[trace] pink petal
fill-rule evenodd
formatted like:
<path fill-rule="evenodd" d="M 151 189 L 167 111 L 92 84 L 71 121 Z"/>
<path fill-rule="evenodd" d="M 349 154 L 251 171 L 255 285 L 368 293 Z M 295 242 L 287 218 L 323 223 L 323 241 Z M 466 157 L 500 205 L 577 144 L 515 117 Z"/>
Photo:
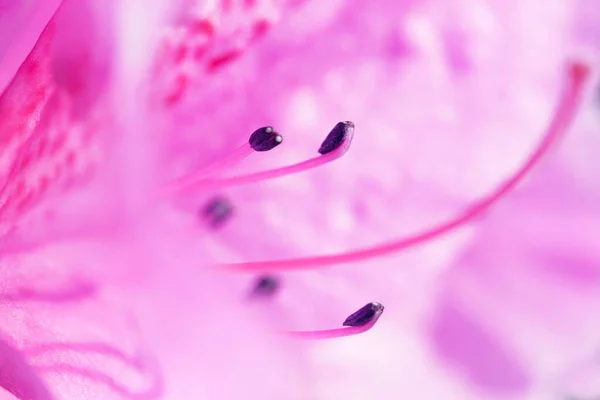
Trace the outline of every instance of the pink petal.
<path fill-rule="evenodd" d="M 31 50 L 42 32 L 62 2 L 61 0 L 44 0 L 36 1 L 14 0 L 3 0 L 0 4 L 0 44 L 0 94 L 4 91 Z"/>
<path fill-rule="evenodd" d="M 161 375 L 136 328 L 135 322 L 124 309 L 107 296 L 108 287 L 102 286 L 103 280 L 98 280 L 89 265 L 81 264 L 84 268 L 75 265 L 73 256 L 63 257 L 60 265 L 46 260 L 51 253 L 37 252 L 24 256 L 3 258 L 2 269 L 3 282 L 0 294 L 2 309 L 0 316 L 4 330 L 36 374 L 41 375 L 56 399 L 111 399 L 129 395 L 133 398 L 157 398 L 162 390 Z"/>
<path fill-rule="evenodd" d="M 73 105 L 75 119 L 90 118 L 86 113 L 93 111 L 95 105 L 103 100 L 111 81 L 116 53 L 117 39 L 115 26 L 118 3 L 108 1 L 100 3 L 90 0 L 63 0 L 63 4 L 54 19 L 57 29 L 53 42 L 52 65 L 55 82 L 74 100 Z"/>
<path fill-rule="evenodd" d="M 471 317 L 451 301 L 442 298 L 432 324 L 432 334 L 431 339 L 440 356 L 447 360 L 449 368 L 455 368 L 471 384 L 478 386 L 495 393 L 520 393 L 527 389 L 531 384 L 530 378 L 526 368 L 521 363 L 516 352 L 506 347 L 502 336 L 481 326 L 476 317 Z"/>
<path fill-rule="evenodd" d="M 41 116 L 55 90 L 49 63 L 49 56 L 53 29 L 49 26 L 29 56 L 21 66 L 15 78 L 0 97 L 0 109 L 4 117 L 0 121 L 0 137 L 2 141 L 2 153 L 0 175 L 2 182 L 1 192 L 3 213 L 10 209 L 17 214 L 24 208 L 37 196 L 40 188 L 44 186 L 40 181 L 39 188 L 17 179 L 22 172 L 41 157 L 48 144 L 40 140 L 39 135 L 34 134 L 40 123 Z"/>
<path fill-rule="evenodd" d="M 135 42 L 135 28 L 156 10 L 120 15 L 120 25 L 86 35 L 73 53 L 63 44 L 51 59 L 39 46 L 52 72 L 49 82 L 56 91 L 27 135 L 53 139 L 53 123 L 64 120 L 69 141 L 90 130 L 109 143 L 110 158 L 93 159 L 95 146 L 65 147 L 99 168 L 83 189 L 69 192 L 60 189 L 36 199 L 56 216 L 47 220 L 42 206 L 14 211 L 18 233 L 29 239 L 40 225 L 73 233 L 63 245 L 55 243 L 61 236 L 51 229 L 41 234 L 48 246 L 14 261 L 16 267 L 2 272 L 7 313 L 0 313 L 9 336 L 27 354 L 60 398 L 158 397 L 155 370 L 129 360 L 139 350 L 147 360 L 157 356 L 164 370 L 166 398 L 285 398 L 298 393 L 300 398 L 339 397 L 339 392 L 318 390 L 348 378 L 338 364 L 343 357 L 314 362 L 324 347 L 303 354 L 304 347 L 269 335 L 273 330 L 327 327 L 365 301 L 377 300 L 392 305 L 378 348 L 393 348 L 401 331 L 425 327 L 455 334 L 431 336 L 449 368 L 443 377 L 451 381 L 457 365 L 484 391 L 521 390 L 544 373 L 541 357 L 547 350 L 566 363 L 573 338 L 594 339 L 596 326 L 586 315 L 572 316 L 588 300 L 596 307 L 593 237 L 568 226 L 572 242 L 547 233 L 557 223 L 553 212 L 576 213 L 570 186 L 550 175 L 546 183 L 564 190 L 566 209 L 538 203 L 542 191 L 526 194 L 541 211 L 518 198 L 501 213 L 482 224 L 474 240 L 469 230 L 409 254 L 343 269 L 285 276 L 285 294 L 268 306 L 252 308 L 242 300 L 244 279 L 201 268 L 217 260 L 263 258 L 328 252 L 377 242 L 426 226 L 454 212 L 464 202 L 492 187 L 521 161 L 547 119 L 563 55 L 568 6 L 552 8 L 537 1 L 500 3 L 389 2 L 338 2 L 310 4 L 282 20 L 281 29 L 261 42 L 243 41 L 264 14 L 248 11 L 257 18 L 239 19 L 220 1 L 212 18 L 226 22 L 214 31 L 200 24 L 212 52 L 181 66 L 198 37 L 184 39 L 184 57 L 177 45 L 168 52 L 166 69 L 151 82 L 158 93 L 148 101 L 137 84 L 147 82 L 145 57 L 155 50 L 153 43 Z M 237 218 L 220 234 L 207 234 L 194 217 L 201 197 L 187 199 L 194 213 L 148 201 L 153 190 L 174 173 L 215 158 L 226 148 L 239 144 L 255 127 L 271 122 L 286 136 L 286 151 L 240 165 L 241 169 L 280 164 L 313 154 L 332 123 L 349 117 L 357 123 L 359 145 L 343 160 L 320 171 L 282 181 L 232 192 Z M 387 399 L 401 392 L 406 382 L 380 378 L 391 371 L 361 366 L 362 357 L 343 364 L 358 378 L 351 386 Z M 67 154 L 45 158 L 32 151 L 32 164 L 18 173 L 29 184 L 57 165 L 65 166 Z M 106 41 L 110 68 L 86 48 L 113 28 L 119 32 L 116 50 Z M 460 255 L 461 264 L 445 274 L 433 327 L 424 323 L 441 269 L 451 267 Z M 475 347 L 496 355 L 485 359 L 465 349 L 462 334 L 469 334 Z M 118 229 L 85 238 L 97 222 L 117 223 Z M 351 342 L 344 353 L 353 355 L 370 353 L 370 343 Z M 85 6 L 77 6 L 64 20 L 83 15 L 82 21 L 96 20 Z M 472 15 L 491 15 L 497 29 L 487 32 Z M 187 14 L 166 36 L 199 22 Z M 373 356 L 372 365 L 387 368 L 385 350 Z M 531 293 L 510 277 L 541 284 Z M 201 71 L 193 80 L 180 79 L 185 67 Z M 478 390 L 470 387 L 451 392 L 463 400 Z M 274 13 L 287 7 L 266 1 L 264 8 Z M 94 71 L 90 86 L 82 84 L 86 67 Z M 126 314 L 133 314 L 142 334 L 131 328 Z M 35 85 L 27 80 L 15 93 L 25 93 Z M 505 294 L 515 295 L 515 303 L 496 301 Z M 423 369 L 420 382 L 427 383 L 431 366 Z M 596 211 L 581 209 L 580 222 Z M 550 303 L 560 318 L 543 312 Z M 145 26 L 148 42 L 156 25 Z M 518 371 L 514 375 L 496 373 L 507 368 Z M 471 303 L 461 298 L 468 288 Z M 265 374 L 276 383 L 265 386 Z M 17 192 L 17 179 L 7 186 Z M 560 341 L 560 350 L 547 344 Z"/>
<path fill-rule="evenodd" d="M 594 199 L 586 189 L 573 187 L 570 176 L 551 164 L 528 187 L 511 199 L 481 224 L 480 233 L 473 245 L 452 269 L 443 278 L 442 291 L 432 328 L 436 348 L 459 370 L 467 370 L 471 381 L 478 385 L 505 390 L 525 390 L 527 381 L 552 380 L 563 374 L 563 369 L 576 362 L 582 355 L 595 351 L 600 338 L 599 325 L 595 317 L 600 310 L 600 269 L 598 265 L 600 254 L 595 243 L 598 233 L 599 210 L 588 201 Z M 484 336 L 472 336 L 473 329 L 483 330 L 490 337 L 494 337 L 498 344 L 486 340 Z M 520 374 L 521 380 L 507 371 L 529 371 Z M 505 363 L 511 359 L 511 367 Z"/>
<path fill-rule="evenodd" d="M 5 117 L 0 122 L 0 135 L 4 149 L 0 163 L 0 176 L 3 182 L 0 191 L 0 200 L 4 234 L 10 233 L 12 243 L 35 242 L 36 234 L 19 231 L 21 219 L 43 200 L 67 192 L 74 187 L 89 183 L 95 172 L 96 163 L 110 147 L 112 123 L 106 99 L 111 82 L 109 78 L 114 61 L 113 8 L 105 4 L 96 11 L 94 2 L 67 1 L 62 6 L 9 86 L 0 98 L 0 109 Z M 42 209 L 38 208 L 34 224 L 40 232 L 50 227 L 59 228 L 55 222 L 56 205 L 48 204 Z"/>
<path fill-rule="evenodd" d="M 22 353 L 6 341 L 0 340 L 0 387 L 11 393 L 19 400 L 48 400 L 53 399 L 40 378 L 32 367 L 28 363 Z M 4 397 L 0 391 L 0 398 Z"/>

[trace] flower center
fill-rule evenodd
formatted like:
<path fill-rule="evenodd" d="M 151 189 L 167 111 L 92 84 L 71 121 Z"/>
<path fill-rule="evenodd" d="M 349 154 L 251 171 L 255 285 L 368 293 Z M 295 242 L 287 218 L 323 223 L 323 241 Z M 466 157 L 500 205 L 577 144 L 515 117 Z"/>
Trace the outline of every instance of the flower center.
<path fill-rule="evenodd" d="M 563 137 L 575 115 L 590 71 L 588 66 L 579 62 L 573 62 L 567 68 L 566 85 L 553 116 L 545 133 L 538 144 L 519 168 L 492 191 L 474 202 L 452 218 L 412 235 L 369 247 L 335 254 L 286 259 L 222 264 L 215 265 L 220 269 L 243 272 L 261 273 L 254 287 L 252 296 L 272 296 L 279 287 L 278 281 L 267 273 L 272 272 L 325 267 L 345 263 L 357 262 L 406 250 L 453 232 L 481 215 L 506 196 L 539 164 L 557 142 Z M 165 188 L 163 195 L 179 194 L 194 190 L 211 190 L 252 183 L 298 173 L 321 166 L 342 157 L 350 147 L 354 131 L 354 124 L 348 120 L 336 124 L 318 149 L 320 156 L 287 166 L 249 174 L 221 178 L 214 175 L 234 166 L 254 151 L 259 152 L 269 151 L 281 144 L 282 136 L 271 127 L 258 128 L 251 136 L 248 143 L 239 147 L 226 157 L 208 166 L 179 178 Z M 297 331 L 285 332 L 289 336 L 302 339 L 325 339 L 342 337 L 362 333 L 372 328 L 384 310 L 384 306 L 373 301 L 351 315 L 343 322 L 344 328 L 315 331 Z M 231 214 L 231 207 L 218 198 L 207 205 L 204 212 L 213 227 L 220 224 Z"/>

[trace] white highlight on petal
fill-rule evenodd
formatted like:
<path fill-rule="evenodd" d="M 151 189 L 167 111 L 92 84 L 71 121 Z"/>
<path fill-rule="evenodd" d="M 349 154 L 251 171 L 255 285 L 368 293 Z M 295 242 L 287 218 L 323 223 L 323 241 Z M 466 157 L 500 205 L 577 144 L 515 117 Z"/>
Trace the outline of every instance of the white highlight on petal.
<path fill-rule="evenodd" d="M 316 95 L 309 89 L 305 88 L 300 90 L 299 90 L 291 97 L 288 108 L 288 118 L 290 121 L 290 126 L 296 126 L 300 130 L 316 127 L 321 117 Z"/>
<path fill-rule="evenodd" d="M 144 2 L 133 0 L 127 0 L 120 3 L 117 27 L 118 42 L 115 89 L 113 94 L 117 112 L 118 149 L 109 167 L 118 181 L 115 189 L 115 194 L 126 208 L 129 216 L 140 215 L 143 207 L 147 203 L 158 175 L 154 173 L 158 151 L 155 133 L 159 126 L 156 113 L 151 111 L 147 93 L 150 80 L 149 70 L 160 43 L 160 33 L 169 15 L 168 1 L 153 1 L 151 6 Z"/>
<path fill-rule="evenodd" d="M 388 398 L 390 393 L 402 393 L 402 397 L 423 399 L 474 400 L 468 388 L 461 384 L 460 380 L 453 377 L 441 368 L 435 356 L 428 350 L 427 345 L 417 332 L 406 331 L 406 327 L 390 330 L 383 325 L 363 336 L 355 337 L 317 344 L 314 348 L 313 356 L 316 363 L 328 371 L 328 375 L 317 381 L 319 393 L 323 398 L 334 398 L 354 400 L 370 398 L 377 399 Z M 384 320 L 379 323 L 385 324 Z"/>

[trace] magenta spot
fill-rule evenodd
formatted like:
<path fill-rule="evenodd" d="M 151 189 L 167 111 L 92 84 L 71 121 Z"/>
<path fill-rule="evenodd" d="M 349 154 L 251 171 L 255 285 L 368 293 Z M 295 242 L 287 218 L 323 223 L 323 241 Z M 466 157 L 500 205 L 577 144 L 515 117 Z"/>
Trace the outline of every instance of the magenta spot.
<path fill-rule="evenodd" d="M 178 46 L 177 46 L 175 50 L 174 49 L 173 59 L 175 63 L 179 63 L 182 62 L 187 55 L 188 53 L 188 47 L 182 44 Z"/>
<path fill-rule="evenodd" d="M 166 97 L 165 101 L 167 105 L 173 105 L 180 101 L 187 89 L 189 82 L 189 78 L 184 75 L 178 75 L 175 79 L 174 85 L 172 89 L 170 94 Z"/>
<path fill-rule="evenodd" d="M 267 20 L 261 19 L 257 21 L 256 21 L 252 28 L 252 36 L 251 40 L 255 40 L 265 35 L 269 28 L 271 24 Z"/>
<path fill-rule="evenodd" d="M 242 52 L 238 50 L 231 50 L 213 58 L 214 59 L 210 60 L 207 66 L 207 70 L 209 73 L 214 72 L 228 64 L 240 56 Z"/>
<path fill-rule="evenodd" d="M 210 21 L 205 19 L 201 19 L 193 22 L 190 26 L 190 32 L 192 36 L 197 35 L 207 36 L 210 37 L 214 35 L 215 29 L 214 25 Z"/>

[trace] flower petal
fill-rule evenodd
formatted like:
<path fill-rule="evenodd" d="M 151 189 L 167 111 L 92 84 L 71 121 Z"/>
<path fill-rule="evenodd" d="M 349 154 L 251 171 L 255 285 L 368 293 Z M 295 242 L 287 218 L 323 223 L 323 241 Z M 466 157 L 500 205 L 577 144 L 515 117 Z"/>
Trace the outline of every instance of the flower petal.
<path fill-rule="evenodd" d="M 527 389 L 531 383 L 527 370 L 522 366 L 517 354 L 506 347 L 501 336 L 496 335 L 480 325 L 476 318 L 471 317 L 452 302 L 443 300 L 434 318 L 432 329 L 432 340 L 435 348 L 443 358 L 457 368 L 464 375 L 470 383 L 492 392 L 499 393 L 518 393 Z"/>
<path fill-rule="evenodd" d="M 4 91 L 35 44 L 48 23 L 62 2 L 62 0 L 37 0 L 33 1 L 19 0 L 1 0 L 0 6 L 0 94 Z"/>
<path fill-rule="evenodd" d="M 52 261 L 55 248 L 39 252 L 32 252 L 26 256 L 4 257 L 0 270 L 3 280 L 0 290 L 0 320 L 5 332 L 27 360 L 32 369 L 43 376 L 56 399 L 118 399 L 129 396 L 133 398 L 158 398 L 162 390 L 162 377 L 137 328 L 135 320 L 128 309 L 117 304 L 109 294 L 110 288 L 100 276 L 93 273 L 93 265 L 75 264 L 74 253 L 63 256 L 60 265 Z"/>
<path fill-rule="evenodd" d="M 444 354 L 455 363 L 457 368 L 469 370 L 476 383 L 490 385 L 496 383 L 515 389 L 524 389 L 522 380 L 517 379 L 524 371 L 531 382 L 556 381 L 566 367 L 595 351 L 600 340 L 600 325 L 595 317 L 600 311 L 600 252 L 597 246 L 597 238 L 600 233 L 600 212 L 595 201 L 596 193 L 585 186 L 578 187 L 572 177 L 579 174 L 564 167 L 569 165 L 554 157 L 527 187 L 523 188 L 487 217 L 480 225 L 471 246 L 449 271 L 440 276 L 442 291 L 438 301 L 437 315 L 446 315 L 449 307 L 460 308 L 460 314 L 454 313 L 454 322 L 440 318 L 434 325 L 436 346 L 445 349 Z M 467 339 L 476 326 L 499 341 L 495 346 L 486 346 L 484 340 Z M 512 361 L 513 367 L 488 370 L 482 367 L 501 366 L 502 357 Z M 522 371 L 518 376 L 502 375 L 499 371 Z M 504 349 L 500 355 L 491 348 Z"/>
<path fill-rule="evenodd" d="M 66 1 L 41 35 L 32 52 L 21 66 L 14 79 L 0 98 L 0 137 L 3 150 L 0 160 L 0 210 L 2 222 L 2 234 L 10 233 L 12 246 L 26 242 L 40 242 L 42 232 L 48 237 L 50 226 L 57 232 L 66 230 L 53 217 L 61 201 L 60 197 L 74 187 L 90 182 L 94 175 L 98 161 L 110 147 L 114 127 L 110 115 L 110 104 L 106 101 L 111 82 L 109 78 L 115 56 L 113 38 L 109 32 L 114 32 L 113 19 L 114 3 L 106 2 L 101 6 L 91 1 Z M 23 216 L 28 216 L 38 232 L 21 230 Z M 29 215 L 35 205 L 47 199 L 58 201 L 34 209 L 38 215 Z M 72 220 L 67 224 L 71 228 L 82 226 Z"/>
<path fill-rule="evenodd" d="M 51 400 L 52 398 L 49 392 L 46 388 L 43 382 L 33 368 L 30 366 L 22 353 L 4 340 L 0 340 L 0 387 L 13 394 L 17 399 L 24 400 Z"/>
<path fill-rule="evenodd" d="M 6 214 L 9 209 L 16 213 L 29 204 L 37 194 L 37 190 L 31 188 L 24 182 L 19 182 L 17 178 L 23 170 L 28 168 L 30 164 L 35 163 L 48 144 L 39 140 L 41 135 L 34 134 L 40 123 L 44 110 L 55 91 L 55 87 L 50 69 L 50 57 L 53 29 L 51 24 L 43 33 L 33 49 L 6 90 L 0 96 L 0 138 L 3 151 L 0 160 L 0 177 L 1 181 L 0 192 L 2 213 Z M 7 219 L 5 214 L 3 220 Z"/>
<path fill-rule="evenodd" d="M 119 3 L 111 0 L 99 2 L 92 0 L 63 0 L 63 4 L 56 14 L 54 21 L 57 27 L 53 42 L 52 63 L 52 70 L 56 84 L 60 87 L 73 99 L 73 108 L 74 118 L 79 120 L 88 117 L 87 113 L 93 110 L 95 104 L 104 100 L 106 91 L 110 85 L 116 54 L 117 41 L 115 23 Z"/>

